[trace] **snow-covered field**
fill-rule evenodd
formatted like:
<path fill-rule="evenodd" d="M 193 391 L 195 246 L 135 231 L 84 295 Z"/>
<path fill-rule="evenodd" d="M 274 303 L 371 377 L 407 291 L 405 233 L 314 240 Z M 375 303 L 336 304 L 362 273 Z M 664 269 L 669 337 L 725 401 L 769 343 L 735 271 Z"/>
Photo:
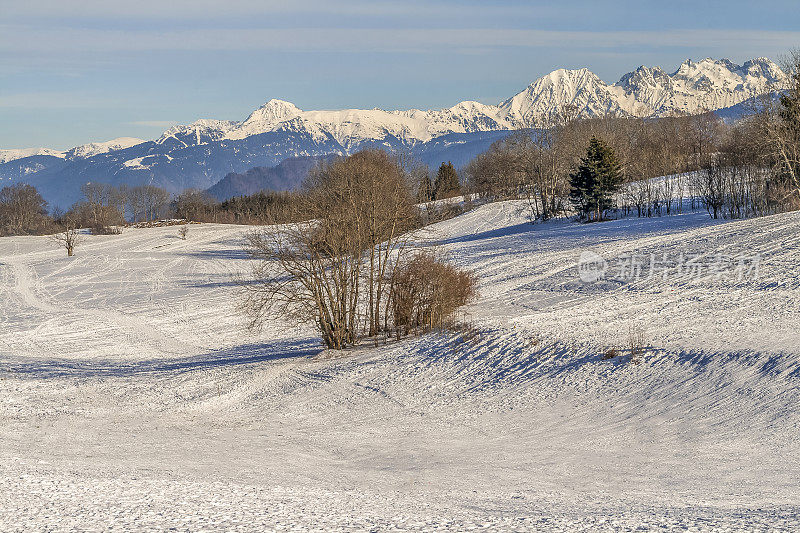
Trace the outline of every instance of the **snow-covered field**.
<path fill-rule="evenodd" d="M 45 238 L 0 238 L 0 530 L 389 530 L 406 529 L 591 530 L 663 529 L 798 530 L 800 518 L 800 213 L 744 221 L 713 222 L 703 213 L 585 225 L 561 222 L 530 226 L 511 203 L 496 202 L 435 226 L 419 245 L 439 244 L 454 262 L 474 269 L 481 279 L 481 297 L 467 312 L 479 333 L 429 335 L 375 348 L 365 346 L 340 355 L 322 351 L 311 330 L 271 324 L 256 336 L 243 332 L 232 275 L 249 269 L 240 245 L 243 226 L 192 225 L 186 242 L 177 238 L 177 228 L 129 229 L 119 236 L 88 237 L 71 259 Z M 576 265 L 584 250 L 601 254 L 612 268 L 630 252 L 646 258 L 703 253 L 701 277 L 661 276 L 581 282 Z M 758 272 L 740 279 L 714 270 L 710 257 L 761 257 Z M 631 327 L 643 333 L 648 347 L 641 365 L 629 362 L 626 338 Z M 601 354 L 612 347 L 623 355 L 604 361 Z"/>

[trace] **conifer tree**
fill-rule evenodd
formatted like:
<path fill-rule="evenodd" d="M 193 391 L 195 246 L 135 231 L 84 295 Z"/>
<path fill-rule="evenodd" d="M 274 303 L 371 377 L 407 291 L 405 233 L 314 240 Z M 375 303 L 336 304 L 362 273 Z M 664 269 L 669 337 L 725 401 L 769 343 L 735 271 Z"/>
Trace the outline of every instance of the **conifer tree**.
<path fill-rule="evenodd" d="M 461 190 L 459 178 L 457 173 L 452 163 L 442 163 L 437 173 L 433 188 L 434 198 L 439 199 L 456 196 L 460 194 Z"/>
<path fill-rule="evenodd" d="M 622 180 L 622 174 L 621 167 L 612 148 L 596 137 L 592 137 L 586 155 L 576 171 L 570 175 L 570 199 L 582 218 L 597 221 L 601 220 L 605 211 L 613 207 L 613 194 L 618 190 Z"/>
<path fill-rule="evenodd" d="M 431 181 L 430 177 L 426 171 L 425 175 L 421 177 L 418 187 L 417 194 L 417 201 L 420 203 L 425 203 L 430 201 L 434 199 L 433 189 L 433 185 Z"/>

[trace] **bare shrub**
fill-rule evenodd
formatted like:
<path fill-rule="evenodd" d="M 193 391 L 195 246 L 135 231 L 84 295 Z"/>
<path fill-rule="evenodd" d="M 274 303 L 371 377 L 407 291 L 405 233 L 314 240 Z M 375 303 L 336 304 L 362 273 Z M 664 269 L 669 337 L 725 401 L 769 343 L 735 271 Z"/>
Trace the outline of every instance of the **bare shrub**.
<path fill-rule="evenodd" d="M 188 225 L 183 225 L 179 228 L 178 232 L 178 236 L 183 240 L 186 240 L 188 235 Z"/>
<path fill-rule="evenodd" d="M 620 355 L 618 351 L 614 348 L 610 348 L 604 352 L 602 358 L 603 360 L 607 360 L 615 358 L 619 356 Z"/>
<path fill-rule="evenodd" d="M 472 272 L 461 270 L 448 264 L 431 253 L 420 252 L 396 269 L 392 282 L 391 296 L 394 326 L 407 334 L 413 330 L 428 330 L 445 327 L 451 323 L 456 310 L 467 303 L 476 296 L 476 280 Z"/>
<path fill-rule="evenodd" d="M 641 363 L 645 352 L 646 343 L 644 329 L 641 325 L 630 325 L 628 332 L 628 344 L 630 353 L 631 361 L 636 364 Z"/>
<path fill-rule="evenodd" d="M 116 225 L 97 225 L 91 227 L 90 231 L 92 235 L 118 235 L 122 233 L 122 226 Z"/>
<path fill-rule="evenodd" d="M 463 320 L 461 321 L 457 321 L 451 326 L 454 331 L 460 333 L 458 340 L 462 343 L 468 343 L 472 346 L 477 346 L 484 336 L 484 331 L 470 320 Z"/>

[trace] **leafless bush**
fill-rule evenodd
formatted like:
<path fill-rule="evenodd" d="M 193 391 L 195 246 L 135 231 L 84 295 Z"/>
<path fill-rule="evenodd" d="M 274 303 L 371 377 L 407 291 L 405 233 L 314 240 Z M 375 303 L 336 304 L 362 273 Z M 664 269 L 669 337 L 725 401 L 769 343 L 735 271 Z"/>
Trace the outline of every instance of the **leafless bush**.
<path fill-rule="evenodd" d="M 630 325 L 628 332 L 628 342 L 631 362 L 637 364 L 641 363 L 645 352 L 646 343 L 644 329 L 641 325 Z"/>
<path fill-rule="evenodd" d="M 407 333 L 413 330 L 428 330 L 445 327 L 450 324 L 457 309 L 467 303 L 476 296 L 477 288 L 476 278 L 471 272 L 458 269 L 429 253 L 420 252 L 396 269 L 392 282 L 391 297 L 394 325 Z"/>
<path fill-rule="evenodd" d="M 188 235 L 188 225 L 183 225 L 179 228 L 178 233 L 179 237 L 183 240 L 186 240 Z"/>
<path fill-rule="evenodd" d="M 122 233 L 122 226 L 116 225 L 97 225 L 91 227 L 90 231 L 92 235 L 118 235 Z"/>
<path fill-rule="evenodd" d="M 610 348 L 604 352 L 602 358 L 603 360 L 607 360 L 615 358 L 619 356 L 620 355 L 618 351 L 614 348 Z"/>

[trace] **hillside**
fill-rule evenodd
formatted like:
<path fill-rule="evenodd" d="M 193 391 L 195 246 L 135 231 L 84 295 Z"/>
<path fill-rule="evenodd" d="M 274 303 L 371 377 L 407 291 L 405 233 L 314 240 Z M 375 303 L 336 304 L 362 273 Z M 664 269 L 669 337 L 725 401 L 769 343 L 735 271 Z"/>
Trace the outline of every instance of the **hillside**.
<path fill-rule="evenodd" d="M 342 355 L 324 352 L 310 330 L 274 322 L 255 335 L 243 334 L 232 274 L 247 271 L 249 261 L 239 246 L 246 226 L 191 225 L 188 241 L 178 239 L 174 228 L 128 229 L 120 236 L 88 237 L 70 260 L 46 238 L 0 238 L 0 312 L 0 463 L 3 500 L 0 523 L 3 530 L 87 528 L 114 518 L 116 527 L 204 529 L 440 529 L 497 528 L 506 530 L 793 529 L 800 527 L 800 442 L 795 438 L 800 420 L 800 322 L 796 266 L 800 255 L 800 213 L 733 222 L 711 221 L 705 213 L 584 225 L 557 221 L 530 226 L 513 202 L 487 204 L 418 235 L 417 246 L 438 246 L 454 263 L 474 269 L 480 280 L 480 299 L 466 311 L 477 333 L 428 335 L 378 347 L 364 346 Z M 598 253 L 611 265 L 631 252 L 647 257 L 702 252 L 707 269 L 701 277 L 657 276 L 650 279 L 582 282 L 575 264 L 586 250 Z M 761 256 L 759 275 L 736 280 L 709 270 L 716 256 Z M 629 326 L 641 326 L 648 349 L 640 365 L 625 356 Z M 623 356 L 603 361 L 601 354 L 613 347 Z"/>
<path fill-rule="evenodd" d="M 302 182 L 314 166 L 325 158 L 307 156 L 287 159 L 273 167 L 257 167 L 250 169 L 243 173 L 230 173 L 206 191 L 213 197 L 221 202 L 236 196 L 250 195 L 264 190 L 279 191 L 288 191 L 296 189 Z"/>

